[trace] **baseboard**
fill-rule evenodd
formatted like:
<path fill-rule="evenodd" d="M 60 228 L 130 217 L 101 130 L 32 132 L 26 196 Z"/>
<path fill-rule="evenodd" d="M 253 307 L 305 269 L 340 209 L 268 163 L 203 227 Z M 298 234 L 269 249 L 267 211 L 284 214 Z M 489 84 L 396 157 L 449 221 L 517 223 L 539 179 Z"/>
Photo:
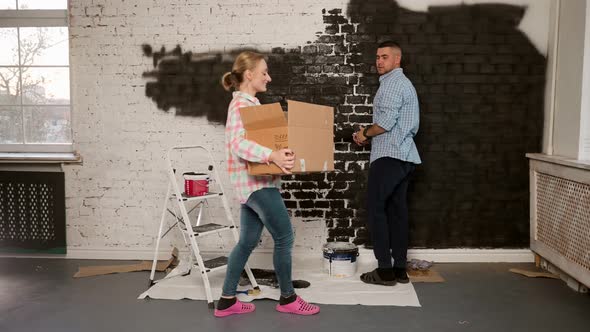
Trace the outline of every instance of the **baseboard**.
<path fill-rule="evenodd" d="M 408 252 L 408 259 L 414 258 L 442 263 L 460 262 L 471 263 L 481 262 L 486 263 L 506 262 L 515 263 L 527 263 L 534 262 L 534 254 L 529 248 L 517 249 L 483 249 L 461 248 L 455 249 L 410 249 Z M 372 257 L 372 251 L 367 250 L 370 254 Z"/>
<path fill-rule="evenodd" d="M 154 256 L 154 252 L 153 249 L 143 248 L 136 249 L 128 248 L 124 249 L 118 248 L 101 248 L 97 247 L 93 248 L 76 248 L 68 247 L 66 254 L 24 254 L 0 253 L 0 257 L 27 258 L 74 259 L 85 259 L 108 260 L 152 260 Z M 166 250 L 161 250 L 158 254 L 158 259 L 162 260 L 170 257 L 172 250 L 171 248 Z"/>
<path fill-rule="evenodd" d="M 408 252 L 408 259 L 419 259 L 431 261 L 439 263 L 471 263 L 480 262 L 485 263 L 508 262 L 516 263 L 519 262 L 534 262 L 534 255 L 530 249 L 483 249 L 459 248 L 457 249 L 410 249 Z M 0 257 L 43 258 L 88 259 L 129 260 L 152 260 L 154 254 L 153 249 L 88 248 L 68 248 L 66 255 L 30 254 L 24 254 L 2 253 Z M 304 249 L 294 249 L 293 255 L 296 256 L 316 257 L 321 258 L 322 253 Z M 359 248 L 359 260 L 374 260 L 373 252 L 369 249 Z M 262 256 L 272 254 L 272 249 L 257 249 L 253 254 Z M 158 259 L 166 259 L 170 257 L 171 249 L 166 249 L 159 252 Z M 212 255 L 219 253 L 217 252 L 203 252 Z M 187 250 L 180 250 L 181 254 Z"/>

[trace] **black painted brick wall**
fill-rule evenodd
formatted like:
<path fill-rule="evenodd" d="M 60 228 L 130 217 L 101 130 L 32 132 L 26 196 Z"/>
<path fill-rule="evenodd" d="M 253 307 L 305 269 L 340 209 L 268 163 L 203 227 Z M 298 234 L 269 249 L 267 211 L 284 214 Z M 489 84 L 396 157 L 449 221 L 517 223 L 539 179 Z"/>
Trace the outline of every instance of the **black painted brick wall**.
<path fill-rule="evenodd" d="M 394 39 L 403 46 L 403 69 L 418 90 L 421 108 L 421 128 L 416 140 L 424 163 L 416 171 L 410 190 L 411 246 L 416 247 L 520 247 L 528 244 L 528 170 L 524 153 L 540 150 L 543 120 L 543 102 L 545 59 L 517 28 L 525 9 L 503 5 L 433 7 L 426 13 L 415 13 L 381 1 L 353 1 L 348 8 L 349 17 L 344 17 L 340 8 L 324 12 L 325 31 L 315 41 L 295 50 L 274 49 L 270 57 L 271 70 L 275 79 L 264 101 L 269 102 L 292 99 L 336 106 L 335 137 L 337 173 L 295 177 L 284 183 L 286 201 L 296 216 L 311 218 L 326 218 L 330 231 L 328 240 L 352 240 L 356 243 L 364 243 L 369 239 L 364 224 L 364 195 L 368 157 L 368 149 L 356 147 L 350 140 L 354 124 L 370 124 L 372 120 L 372 98 L 378 87 L 378 78 L 373 64 L 376 44 L 386 39 Z"/>

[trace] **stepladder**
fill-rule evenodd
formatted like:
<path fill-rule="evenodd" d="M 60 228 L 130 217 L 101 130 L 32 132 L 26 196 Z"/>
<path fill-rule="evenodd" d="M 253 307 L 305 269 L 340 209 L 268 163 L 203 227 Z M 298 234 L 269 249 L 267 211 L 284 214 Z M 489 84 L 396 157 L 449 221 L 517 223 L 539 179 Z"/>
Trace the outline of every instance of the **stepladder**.
<path fill-rule="evenodd" d="M 180 233 L 188 253 L 189 269 L 184 274 L 196 272 L 200 274 L 204 287 L 206 299 L 209 307 L 214 309 L 214 302 L 209 274 L 227 267 L 228 255 L 209 257 L 206 246 L 208 237 L 218 235 L 220 239 L 228 239 L 223 234 L 231 234 L 228 238 L 233 238 L 234 244 L 238 242 L 239 235 L 219 174 L 220 165 L 216 163 L 210 151 L 203 146 L 195 145 L 193 146 L 174 146 L 167 151 L 166 158 L 166 172 L 168 179 L 168 183 L 159 225 L 149 283 L 150 287 L 161 280 L 155 280 L 155 272 L 161 244 L 163 238 L 175 229 Z M 248 263 L 244 269 L 249 279 L 255 293 L 261 292 Z M 212 209 L 224 211 L 221 217 L 217 216 L 211 213 Z M 234 246 L 229 243 L 224 243 L 225 252 Z M 187 178 L 198 178 L 198 181 L 187 181 Z M 192 185 L 199 186 L 197 191 Z"/>

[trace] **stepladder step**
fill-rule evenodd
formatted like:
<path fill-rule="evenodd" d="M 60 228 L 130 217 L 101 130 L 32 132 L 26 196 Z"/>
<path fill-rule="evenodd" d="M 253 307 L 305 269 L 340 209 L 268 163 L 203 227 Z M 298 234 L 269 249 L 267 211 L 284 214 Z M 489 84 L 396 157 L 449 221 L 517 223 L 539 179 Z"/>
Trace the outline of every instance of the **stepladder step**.
<path fill-rule="evenodd" d="M 234 226 L 222 225 L 214 223 L 208 223 L 201 225 L 197 226 L 193 226 L 192 229 L 195 236 L 201 236 L 209 234 L 212 234 L 224 231 L 231 230 Z"/>
<path fill-rule="evenodd" d="M 221 197 L 224 194 L 221 192 L 210 192 L 206 194 L 199 196 L 189 196 L 185 194 L 187 193 L 181 193 L 179 201 L 189 202 L 190 201 L 198 201 L 205 200 L 211 198 Z M 171 197 L 172 198 L 176 199 L 178 197 L 176 194 L 172 194 Z"/>
<path fill-rule="evenodd" d="M 204 261 L 205 270 L 206 272 L 210 272 L 214 270 L 220 269 L 226 266 L 228 261 L 228 257 L 226 256 L 222 256 L 214 258 Z"/>

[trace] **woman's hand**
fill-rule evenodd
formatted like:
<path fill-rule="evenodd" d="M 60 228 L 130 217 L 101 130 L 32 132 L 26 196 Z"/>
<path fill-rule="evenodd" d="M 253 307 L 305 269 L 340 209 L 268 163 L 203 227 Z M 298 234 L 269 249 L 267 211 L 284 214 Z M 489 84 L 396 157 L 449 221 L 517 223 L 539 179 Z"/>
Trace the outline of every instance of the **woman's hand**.
<path fill-rule="evenodd" d="M 289 171 L 294 167 L 295 155 L 292 150 L 288 149 L 282 149 L 280 150 L 272 151 L 270 156 L 269 161 L 274 163 L 286 174 L 293 174 Z"/>

